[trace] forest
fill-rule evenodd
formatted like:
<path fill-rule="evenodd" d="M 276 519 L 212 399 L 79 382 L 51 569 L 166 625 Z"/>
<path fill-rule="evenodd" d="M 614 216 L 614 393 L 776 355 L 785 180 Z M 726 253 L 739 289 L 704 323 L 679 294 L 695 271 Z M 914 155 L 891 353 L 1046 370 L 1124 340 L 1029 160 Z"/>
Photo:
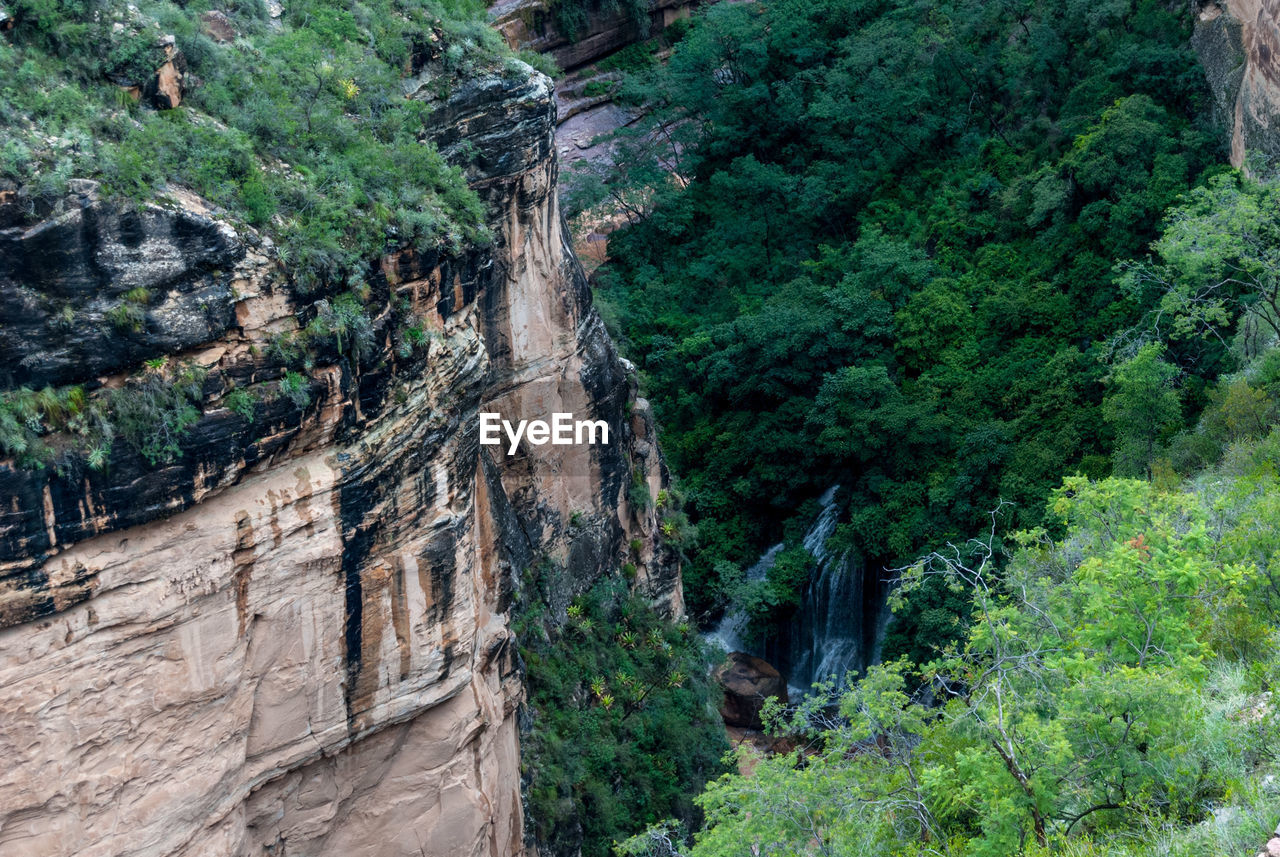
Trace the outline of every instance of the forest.
<path fill-rule="evenodd" d="M 695 620 L 710 628 L 726 610 L 747 609 L 760 638 L 784 638 L 814 571 L 802 540 L 822 491 L 838 483 L 845 512 L 830 542 L 893 584 L 880 661 L 863 675 L 831 676 L 801 702 L 772 712 L 774 731 L 801 744 L 713 782 L 695 800 L 702 814 L 662 823 L 618 846 L 621 854 L 1243 854 L 1265 842 L 1276 820 L 1274 683 L 1278 534 L 1267 508 L 1276 503 L 1280 365 L 1276 261 L 1280 193 L 1265 162 L 1234 170 L 1191 39 L 1192 9 L 1167 2 L 778 0 L 713 6 L 680 32 L 668 61 L 638 63 L 618 89 L 646 118 L 618 134 L 615 166 L 584 165 L 568 177 L 567 211 L 589 224 L 593 211 L 623 209 L 629 216 L 592 279 L 607 319 L 642 374 L 696 539 L 685 568 L 686 597 Z M 760 581 L 743 573 L 774 542 L 788 547 Z"/>

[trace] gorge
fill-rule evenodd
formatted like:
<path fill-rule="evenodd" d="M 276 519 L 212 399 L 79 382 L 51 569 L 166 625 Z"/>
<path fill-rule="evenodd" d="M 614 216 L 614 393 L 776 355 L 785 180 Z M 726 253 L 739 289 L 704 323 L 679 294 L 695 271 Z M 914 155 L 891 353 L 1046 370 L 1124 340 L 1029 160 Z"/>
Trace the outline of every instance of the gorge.
<path fill-rule="evenodd" d="M 0 0 L 0 691 L 0 856 L 441 857 L 735 857 L 742 854 L 1239 854 L 1274 826 L 1274 577 L 1280 350 L 1264 301 L 1178 288 L 1233 264 L 1269 284 L 1280 199 L 1266 184 L 1280 102 L 1280 6 L 1270 0 L 994 4 L 772 0 L 768 3 L 413 0 L 231 2 Z M 650 216 L 624 218 L 588 281 L 562 215 L 560 170 L 594 133 L 652 117 L 676 132 L 692 181 L 639 175 Z M 764 687 L 787 689 L 791 707 L 768 742 L 727 757 L 699 633 L 769 662 L 767 674 L 742 657 L 740 728 L 759 729 Z M 594 78 L 589 65 L 669 28 L 673 42 L 635 68 Z M 557 84 L 537 69 L 549 58 L 579 75 Z M 889 566 L 910 566 L 892 593 Z"/>

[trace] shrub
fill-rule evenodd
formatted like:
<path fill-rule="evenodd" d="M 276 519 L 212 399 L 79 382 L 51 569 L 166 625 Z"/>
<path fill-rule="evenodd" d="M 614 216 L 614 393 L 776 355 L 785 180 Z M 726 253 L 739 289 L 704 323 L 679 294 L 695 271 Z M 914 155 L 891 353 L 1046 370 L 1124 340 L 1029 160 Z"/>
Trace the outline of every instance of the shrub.
<path fill-rule="evenodd" d="M 199 403 L 206 371 L 200 367 L 182 365 L 170 374 L 152 371 L 130 380 L 124 388 L 112 392 L 109 399 L 110 409 L 120 436 L 152 465 L 171 462 L 181 454 L 180 442 L 200 417 Z"/>
<path fill-rule="evenodd" d="M 226 407 L 250 423 L 254 422 L 256 405 L 258 400 L 256 394 L 249 390 L 238 388 L 228 393 L 223 402 Z"/>
<path fill-rule="evenodd" d="M 298 408 L 303 409 L 310 404 L 310 385 L 306 376 L 294 371 L 288 371 L 278 383 L 278 394 L 288 399 Z"/>

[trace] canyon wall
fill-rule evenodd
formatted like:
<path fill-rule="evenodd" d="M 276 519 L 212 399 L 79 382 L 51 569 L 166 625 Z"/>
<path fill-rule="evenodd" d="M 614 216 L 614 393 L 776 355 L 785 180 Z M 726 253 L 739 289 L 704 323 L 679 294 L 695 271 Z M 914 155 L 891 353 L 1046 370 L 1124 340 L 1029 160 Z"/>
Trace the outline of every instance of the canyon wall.
<path fill-rule="evenodd" d="M 1194 0 L 1196 19 L 1193 43 L 1207 74 L 1220 124 L 1231 129 L 1231 163 L 1237 167 L 1245 166 L 1248 152 L 1256 152 L 1270 161 L 1280 155 L 1280 135 L 1270 132 L 1271 126 L 1280 121 L 1280 0 Z"/>
<path fill-rule="evenodd" d="M 0 343 L 5 387 L 79 383 L 114 388 L 164 362 L 205 366 L 198 421 L 178 441 L 180 456 L 154 466 L 118 439 L 102 470 L 72 456 L 39 470 L 0 461 L 0 755 L 0 853 L 14 857 L 209 855 L 376 857 L 399 855 L 516 855 L 524 851 L 517 720 L 522 695 L 519 662 L 507 622 L 526 570 L 540 562 L 560 569 L 551 613 L 627 559 L 640 566 L 636 585 L 672 615 L 682 612 L 678 562 L 657 543 L 653 512 L 626 503 L 633 478 L 657 491 L 666 480 L 646 408 L 594 309 L 580 268 L 566 246 L 555 190 L 555 107 L 549 80 L 511 61 L 441 96 L 432 68 L 416 68 L 408 94 L 434 103 L 430 134 L 446 155 L 463 164 L 492 213 L 493 244 L 453 254 L 396 253 L 370 267 L 376 353 L 354 361 L 334 353 L 308 370 L 306 395 L 283 396 L 270 342 L 304 322 L 322 296 L 296 294 L 270 240 L 222 221 L 202 201 L 175 189 L 172 204 L 124 211 L 99 198 L 91 182 L 74 182 L 70 197 L 45 204 L 35 217 L 0 198 Z M 516 456 L 479 443 L 477 413 L 490 410 L 532 420 L 559 410 L 609 422 L 612 442 L 604 447 L 523 445 Z M 153 294 L 142 329 L 124 335 L 105 322 L 110 304 L 141 284 Z M 396 305 L 409 306 L 427 329 L 423 346 L 405 347 L 391 320 Z M 262 391 L 249 418 L 226 399 L 233 388 Z"/>
<path fill-rule="evenodd" d="M 503 34 L 511 48 L 532 50 L 551 55 L 562 69 L 570 70 L 602 58 L 647 36 L 656 34 L 676 20 L 688 16 L 693 8 L 701 4 L 701 0 L 650 0 L 647 20 L 639 23 L 623 2 L 611 6 L 601 2 L 586 3 L 585 22 L 578 33 L 566 33 L 558 26 L 554 8 L 556 4 L 547 0 L 499 0 L 490 4 L 490 15 L 493 25 Z"/>

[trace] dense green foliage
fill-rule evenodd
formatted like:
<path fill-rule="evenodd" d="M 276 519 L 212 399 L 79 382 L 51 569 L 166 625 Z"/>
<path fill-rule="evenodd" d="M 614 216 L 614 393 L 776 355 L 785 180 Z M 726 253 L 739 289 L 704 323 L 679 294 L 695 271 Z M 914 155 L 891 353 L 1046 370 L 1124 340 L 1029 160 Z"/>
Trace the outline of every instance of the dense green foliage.
<path fill-rule="evenodd" d="M 8 5 L 17 25 L 0 40 L 0 122 L 5 138 L 0 154 L 0 176 L 57 195 L 70 178 L 102 178 L 110 194 L 138 200 L 156 197 L 169 184 L 191 188 L 231 214 L 276 236 L 294 282 L 302 291 L 361 278 L 370 260 L 390 246 L 455 246 L 484 235 L 483 211 L 458 170 L 445 164 L 433 145 L 418 138 L 430 105 L 403 97 L 401 83 L 415 53 L 440 52 L 439 93 L 446 93 L 453 74 L 470 74 L 501 61 L 501 41 L 484 25 L 484 4 L 471 0 L 375 0 L 367 3 L 289 2 L 281 26 L 273 26 L 260 2 L 234 3 L 227 13 L 241 38 L 219 45 L 203 33 L 198 15 L 216 4 L 152 0 L 128 7 L 94 0 L 19 0 Z M 164 59 L 155 43 L 162 32 L 174 35 L 196 84 L 179 109 L 156 112 L 134 103 L 121 86 L 143 84 Z"/>
<path fill-rule="evenodd" d="M 914 691 L 913 669 L 904 660 L 876 667 L 844 693 L 827 690 L 779 718 L 777 727 L 808 738 L 801 751 L 761 760 L 750 777 L 727 774 L 698 798 L 708 820 L 689 853 L 695 857 L 747 854 L 958 854 L 1186 855 L 1248 853 L 1269 836 L 1279 795 L 1273 777 L 1280 724 L 1269 698 L 1280 670 L 1271 590 L 1280 553 L 1275 507 L 1280 501 L 1280 431 L 1233 448 L 1224 463 L 1193 484 L 1165 490 L 1143 480 L 1068 478 L 1049 508 L 1064 536 L 1052 539 L 1044 529 L 1016 533 L 1011 561 L 998 562 L 990 535 L 969 550 L 933 554 L 905 575 L 901 595 L 935 576 L 971 599 L 973 621 L 958 643 L 925 667 L 933 693 Z M 625 852 L 654 855 L 667 827 L 631 840 Z"/>
<path fill-rule="evenodd" d="M 837 536 L 878 567 L 906 562 L 926 545 L 972 532 L 1000 499 L 1011 502 L 1015 526 L 1044 524 L 1044 498 L 1065 473 L 1107 475 L 1115 431 L 1147 451 L 1175 434 L 1205 400 L 1204 385 L 1226 366 L 1224 348 L 1204 340 L 1171 340 L 1164 358 L 1179 371 L 1180 408 L 1149 415 L 1155 423 L 1134 435 L 1121 397 L 1102 409 L 1114 363 L 1132 356 L 1152 301 L 1114 267 L 1144 253 L 1167 206 L 1219 168 L 1222 133 L 1204 126 L 1205 82 L 1188 45 L 1190 19 L 1183 7 L 1147 0 L 1100 4 L 1047 0 L 995 4 L 966 0 L 900 0 L 886 4 L 844 0 L 776 0 L 770 3 L 714 6 L 694 23 L 665 67 L 632 78 L 626 89 L 654 107 L 651 121 L 626 143 L 628 160 L 608 188 L 638 220 L 610 241 L 611 262 L 598 272 L 599 295 L 644 374 L 663 429 L 664 447 L 684 485 L 702 545 L 686 575 L 689 603 L 699 614 L 716 610 L 732 593 L 731 573 L 780 536 L 793 509 L 837 481 L 847 490 L 853 516 Z M 898 626 L 897 651 L 920 650 L 939 623 L 915 633 Z M 1116 472 L 1133 472 L 1135 451 L 1122 453 Z M 947 597 L 931 590 L 920 595 L 941 610 Z M 664 177 L 673 166 L 688 185 Z"/>
<path fill-rule="evenodd" d="M 1220 132 L 1205 125 L 1203 80 L 1189 49 L 1186 9 L 1145 0 L 1112 3 L 779 0 L 711 9 L 678 45 L 668 66 L 634 74 L 622 89 L 654 108 L 649 123 L 622 138 L 619 169 L 575 201 L 631 214 L 597 279 L 603 304 L 642 370 L 701 542 L 687 573 L 689 602 L 708 616 L 729 600 L 755 617 L 787 623 L 807 575 L 797 521 L 812 521 L 811 498 L 838 481 L 850 508 L 836 539 L 877 565 L 901 565 L 884 664 L 826 685 L 797 708 L 778 712 L 774 729 L 800 742 L 796 751 L 756 760 L 750 776 L 728 773 L 698 797 L 705 826 L 667 820 L 618 847 L 627 855 L 1191 855 L 1255 851 L 1274 829 L 1279 725 L 1272 696 L 1280 668 L 1277 633 L 1280 551 L 1280 185 L 1223 168 Z M 789 546 L 764 581 L 744 585 L 741 568 L 781 536 Z"/>
<path fill-rule="evenodd" d="M 831 466 L 820 451 L 833 438 L 868 469 L 905 454 L 896 447 L 931 431 L 932 445 L 908 447 L 902 473 L 947 462 L 937 452 L 984 461 L 963 484 L 935 481 L 924 496 L 906 495 L 901 508 L 926 528 L 925 546 L 954 543 L 904 570 L 892 599 L 897 613 L 889 646 L 910 655 L 825 686 L 796 709 L 778 713 L 775 730 L 800 738 L 800 750 L 759 760 L 750 776 L 726 774 L 697 799 L 707 818 L 700 831 L 667 822 L 622 844 L 621 854 L 709 856 L 744 854 L 1181 855 L 1244 853 L 1266 840 L 1274 826 L 1280 725 L 1272 697 L 1280 669 L 1277 598 L 1280 552 L 1280 332 L 1277 183 L 1225 173 L 1164 202 L 1142 229 L 1093 237 L 1095 259 L 1111 258 L 1094 282 L 1097 295 L 1030 288 L 1045 323 L 1036 347 L 1072 351 L 1075 368 L 1052 387 L 1031 361 L 1010 372 L 1002 351 L 1031 348 L 1028 335 L 966 343 L 985 292 L 930 295 L 940 282 L 954 287 L 940 248 L 890 247 L 887 229 L 866 227 L 842 257 L 851 273 L 789 308 L 773 295 L 713 328 L 730 357 L 708 364 L 732 377 L 753 354 L 730 334 L 775 324 L 763 350 L 810 326 L 812 341 L 848 316 L 813 309 L 841 297 L 847 306 L 866 305 L 906 281 L 902 308 L 881 315 L 894 356 L 824 372 L 813 400 L 821 415 L 807 424 L 819 451 L 808 467 Z M 1045 400 L 1032 412 L 990 410 L 1019 418 L 956 449 L 953 431 L 965 414 L 941 408 L 948 393 L 937 360 L 956 346 L 983 359 L 951 366 L 975 377 L 1003 365 L 1003 407 L 1019 384 L 1042 383 Z M 1016 490 L 1032 437 L 1040 437 L 1042 473 L 1077 470 L 1036 506 Z M 1018 255 L 1003 256 L 1012 271 L 1068 234 L 1083 242 L 1082 208 L 1064 233 L 1037 219 Z M 1116 101 L 1060 161 L 1078 160 L 1142 95 Z M 952 345 L 907 350 L 902 339 L 961 317 Z M 786 380 L 795 360 L 755 363 L 755 386 Z M 965 533 L 983 532 L 978 540 L 953 539 L 961 499 L 971 511 Z M 851 529 L 858 544 L 866 499 L 854 492 Z M 983 273 L 990 242 L 972 249 L 970 277 Z M 916 317 L 905 311 L 922 294 L 934 302 Z M 907 538 L 883 555 L 902 556 L 916 548 Z M 670 204 L 660 198 L 639 234 Z M 901 491 L 882 471 L 877 491 Z M 713 463 L 729 437 L 721 433 L 707 460 Z M 689 498 L 695 509 L 708 489 L 694 487 Z M 1070 273 L 1072 260 L 1058 258 L 1058 274 Z M 919 400 L 923 380 L 937 400 Z M 831 263 L 830 248 L 808 270 Z M 843 289 L 872 271 L 859 290 Z M 977 514 L 977 499 L 997 511 Z M 774 324 L 767 311 L 790 313 Z M 721 559 L 717 575 L 733 580 Z"/>
<path fill-rule="evenodd" d="M 558 853 L 607 854 L 613 841 L 671 815 L 692 824 L 699 819 L 690 797 L 726 769 L 720 758 L 728 748 L 707 676 L 709 660 L 692 628 L 661 620 L 641 598 L 628 595 L 624 580 L 602 582 L 568 608 L 568 623 L 549 632 L 543 624 L 548 617 L 537 602 L 526 608 L 516 627 L 526 668 L 532 729 L 522 742 L 524 774 L 528 781 L 529 812 L 539 839 Z M 538 590 L 532 580 L 526 590 Z"/>

